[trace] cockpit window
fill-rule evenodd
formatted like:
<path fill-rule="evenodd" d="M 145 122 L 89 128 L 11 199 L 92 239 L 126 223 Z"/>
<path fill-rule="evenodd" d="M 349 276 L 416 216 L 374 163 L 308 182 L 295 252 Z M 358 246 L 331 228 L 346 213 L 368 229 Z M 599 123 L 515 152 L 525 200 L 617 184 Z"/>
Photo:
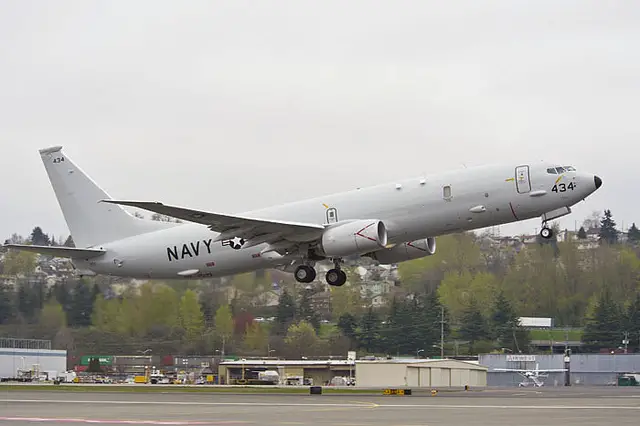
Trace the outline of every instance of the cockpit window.
<path fill-rule="evenodd" d="M 563 167 L 558 166 L 558 167 L 549 168 L 547 169 L 547 173 L 552 174 L 561 174 L 566 172 L 575 171 L 577 170 L 572 166 L 561 166 Z"/>

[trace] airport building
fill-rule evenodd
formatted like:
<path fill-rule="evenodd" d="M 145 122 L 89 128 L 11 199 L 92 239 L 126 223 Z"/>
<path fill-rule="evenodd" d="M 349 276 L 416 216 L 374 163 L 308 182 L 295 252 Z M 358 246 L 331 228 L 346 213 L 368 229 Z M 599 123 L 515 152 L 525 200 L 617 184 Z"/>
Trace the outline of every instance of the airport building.
<path fill-rule="evenodd" d="M 355 376 L 355 361 L 346 359 L 336 360 L 284 360 L 240 359 L 242 360 L 226 361 L 220 362 L 218 369 L 219 384 L 239 385 L 248 384 L 295 385 L 316 385 L 325 386 L 333 384 L 346 385 L 349 378 Z"/>
<path fill-rule="evenodd" d="M 489 367 L 487 379 L 489 386 L 517 386 L 527 382 L 521 373 L 505 371 L 495 371 L 504 369 L 529 371 L 535 374 L 536 369 L 540 370 L 541 380 L 545 386 L 565 386 L 565 372 L 544 372 L 544 370 L 565 369 L 565 354 L 486 354 L 479 356 L 479 363 Z M 569 378 L 571 386 L 582 385 L 615 385 L 620 375 L 632 373 L 640 373 L 640 354 L 635 352 L 630 354 L 572 354 L 569 358 Z"/>
<path fill-rule="evenodd" d="M 487 368 L 475 362 L 449 359 L 383 359 L 368 361 L 356 361 L 356 386 L 364 388 L 389 388 L 400 387 L 419 388 L 424 387 L 437 388 L 460 387 L 468 386 L 472 388 L 487 387 Z"/>
<path fill-rule="evenodd" d="M 67 350 L 51 350 L 51 341 L 30 339 L 0 338 L 0 380 L 17 379 L 52 380 L 62 373 L 66 372 L 67 362 Z"/>

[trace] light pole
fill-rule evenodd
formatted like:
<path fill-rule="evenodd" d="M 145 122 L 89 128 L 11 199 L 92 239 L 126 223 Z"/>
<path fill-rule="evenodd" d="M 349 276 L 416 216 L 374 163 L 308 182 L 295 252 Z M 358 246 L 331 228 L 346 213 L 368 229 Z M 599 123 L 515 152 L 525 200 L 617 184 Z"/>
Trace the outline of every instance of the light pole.
<path fill-rule="evenodd" d="M 420 349 L 418 350 L 417 350 L 416 354 L 416 358 L 419 358 L 419 354 L 422 352 L 424 352 L 424 349 Z"/>

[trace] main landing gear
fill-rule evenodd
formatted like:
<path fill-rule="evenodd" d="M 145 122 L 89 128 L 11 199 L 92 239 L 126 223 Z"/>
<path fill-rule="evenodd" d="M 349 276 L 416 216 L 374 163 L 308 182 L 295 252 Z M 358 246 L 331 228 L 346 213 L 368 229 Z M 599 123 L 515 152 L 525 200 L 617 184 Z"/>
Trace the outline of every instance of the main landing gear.
<path fill-rule="evenodd" d="M 297 281 L 301 283 L 309 283 L 316 279 L 316 272 L 314 268 L 308 265 L 301 265 L 296 268 L 294 275 Z"/>
<path fill-rule="evenodd" d="M 339 259 L 334 259 L 334 263 L 335 267 L 326 273 L 325 278 L 327 283 L 332 286 L 341 286 L 345 284 L 347 279 L 346 273 L 339 267 L 340 261 Z M 306 265 L 300 265 L 295 269 L 294 275 L 296 280 L 301 283 L 310 283 L 316 279 L 316 271 L 312 266 Z"/>
<path fill-rule="evenodd" d="M 346 273 L 340 269 L 336 268 L 329 270 L 326 274 L 325 278 L 328 284 L 334 286 L 341 286 L 345 284 L 347 279 Z"/>

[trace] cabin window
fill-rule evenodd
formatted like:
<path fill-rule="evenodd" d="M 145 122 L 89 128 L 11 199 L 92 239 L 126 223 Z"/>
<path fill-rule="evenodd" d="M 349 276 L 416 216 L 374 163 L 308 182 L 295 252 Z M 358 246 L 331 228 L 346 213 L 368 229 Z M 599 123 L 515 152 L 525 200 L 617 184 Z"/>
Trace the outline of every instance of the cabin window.
<path fill-rule="evenodd" d="M 565 169 L 562 167 L 556 167 L 556 169 L 559 175 L 560 174 L 565 173 Z"/>
<path fill-rule="evenodd" d="M 447 200 L 451 199 L 452 195 L 451 186 L 449 185 L 443 187 L 443 198 Z"/>
<path fill-rule="evenodd" d="M 547 173 L 552 174 L 557 174 L 557 172 L 555 168 L 548 168 L 547 171 Z"/>

